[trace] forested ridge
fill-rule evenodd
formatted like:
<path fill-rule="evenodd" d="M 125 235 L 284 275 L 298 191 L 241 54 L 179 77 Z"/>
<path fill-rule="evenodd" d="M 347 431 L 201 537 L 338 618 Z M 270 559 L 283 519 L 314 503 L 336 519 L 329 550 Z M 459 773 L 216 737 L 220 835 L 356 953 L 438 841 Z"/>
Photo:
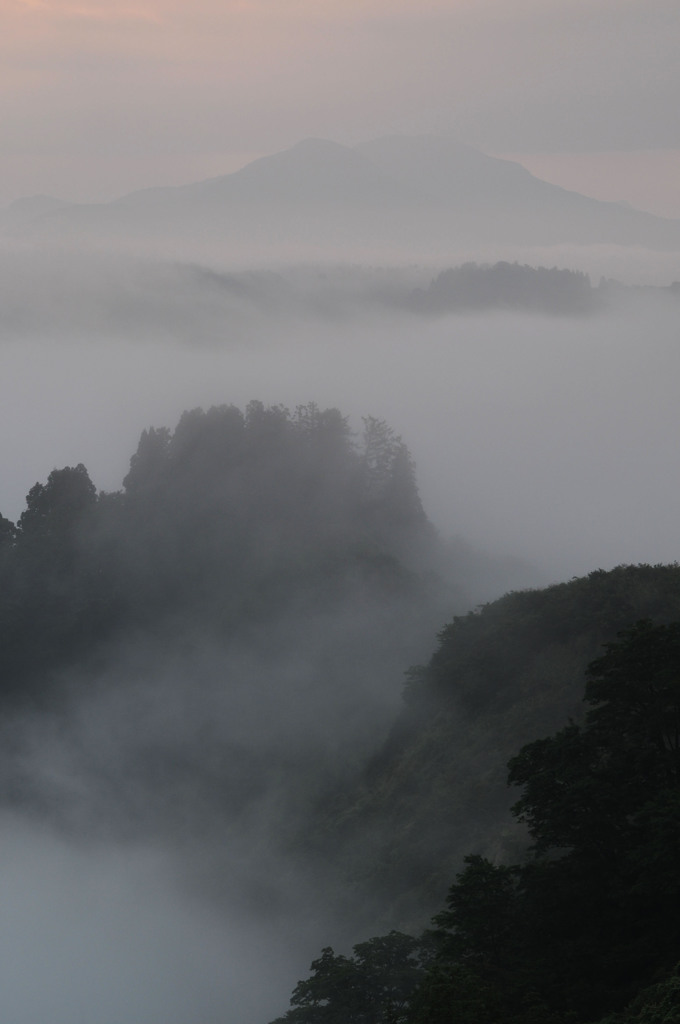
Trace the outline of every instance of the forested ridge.
<path fill-rule="evenodd" d="M 583 315 L 595 312 L 603 307 L 603 294 L 591 286 L 588 275 L 580 272 L 555 268 L 535 267 L 502 261 L 491 265 L 478 264 L 470 262 L 443 271 L 434 278 L 426 289 L 415 290 L 411 298 L 411 307 L 423 313 L 438 314 L 484 309 L 527 310 L 556 315 Z"/>
<path fill-rule="evenodd" d="M 257 830 L 259 850 L 229 882 L 239 892 L 260 891 L 263 877 L 308 815 L 310 804 L 354 771 L 387 730 L 398 702 L 399 670 L 424 645 L 452 596 L 440 571 L 446 555 L 421 506 L 412 459 L 404 441 L 384 422 L 368 415 L 356 433 L 339 411 L 310 404 L 290 410 L 253 401 L 243 411 L 233 405 L 187 411 L 173 430 L 160 426 L 144 430 L 120 492 L 98 493 L 83 463 L 56 469 L 30 489 L 18 522 L 0 519 L 0 733 L 0 802 L 56 820 L 60 825 L 113 836 L 207 834 L 209 841 L 242 844 Z"/>
<path fill-rule="evenodd" d="M 470 852 L 448 893 L 445 908 L 434 916 L 431 928 L 415 937 L 395 930 L 355 945 L 349 958 L 326 947 L 293 991 L 290 1010 L 274 1024 L 451 1024 L 459 1020 L 471 1024 L 561 1024 L 607 1020 L 608 1024 L 670 1024 L 680 1017 L 680 621 L 657 625 L 644 619 L 622 632 L 588 668 L 585 695 L 587 709 L 582 725 L 572 721 L 552 736 L 525 745 L 508 763 L 508 782 L 521 791 L 511 813 L 527 826 L 531 846 L 521 860 L 507 864 Z"/>
<path fill-rule="evenodd" d="M 506 784 L 506 763 L 522 744 L 560 728 L 566 720 L 583 721 L 583 679 L 587 666 L 622 629 L 643 618 L 666 623 L 680 618 L 680 566 L 622 566 L 540 589 L 512 592 L 467 614 L 456 616 L 439 633 L 437 646 L 428 663 L 411 667 L 405 675 L 404 704 L 388 738 L 351 787 L 346 787 L 317 811 L 311 836 L 305 840 L 323 860 L 330 857 L 340 875 L 360 891 L 366 927 L 377 921 L 384 927 L 417 927 L 435 910 L 464 856 L 473 850 L 495 860 L 518 856 L 527 844 L 524 831 L 509 815 L 513 797 Z"/>
<path fill-rule="evenodd" d="M 384 423 L 368 416 L 359 442 L 338 410 L 322 410 L 311 404 L 294 411 L 252 402 L 244 412 L 233 406 L 185 412 L 175 430 L 154 427 L 143 432 L 121 492 L 98 494 L 84 464 L 53 470 L 46 482 L 32 486 L 17 524 L 0 518 L 1 654 L 2 698 L 44 697 L 54 672 L 95 649 L 97 645 L 131 631 L 155 630 L 178 619 L 224 635 L 252 627 L 296 605 L 329 607 L 360 585 L 379 593 L 405 594 L 418 587 L 417 564 L 434 537 L 419 499 L 411 457 L 402 440 Z"/>

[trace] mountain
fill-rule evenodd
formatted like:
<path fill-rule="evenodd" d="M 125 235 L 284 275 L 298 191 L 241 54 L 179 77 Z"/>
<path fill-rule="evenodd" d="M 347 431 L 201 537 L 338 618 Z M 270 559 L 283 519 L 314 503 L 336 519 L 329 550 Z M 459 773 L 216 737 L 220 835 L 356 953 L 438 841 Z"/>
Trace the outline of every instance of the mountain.
<path fill-rule="evenodd" d="M 539 181 L 518 163 L 489 156 L 480 151 L 447 138 L 426 135 L 414 137 L 388 136 L 358 145 L 355 149 L 370 160 L 373 165 L 418 194 L 445 205 L 469 202 L 471 197 L 481 197 L 502 202 L 513 202 L 523 194 L 529 195 Z"/>
<path fill-rule="evenodd" d="M 254 161 L 232 174 L 172 189 L 148 189 L 125 196 L 112 205 L 117 207 L 146 209 L 149 204 L 171 207 L 175 204 L 196 205 L 265 204 L 274 207 L 281 203 L 305 206 L 364 206 L 405 204 L 417 200 L 417 192 L 407 184 L 402 185 L 391 175 L 369 161 L 357 151 L 330 141 L 310 138 L 302 141 L 287 150 Z"/>
<path fill-rule="evenodd" d="M 515 162 L 498 159 L 441 137 L 391 137 L 379 139 L 352 148 L 322 139 L 308 139 L 284 151 L 254 161 L 235 173 L 183 186 L 139 190 L 107 204 L 72 205 L 25 218 L 25 230 L 31 237 L 72 242 L 133 245 L 145 244 L 176 252 L 206 247 L 247 257 L 355 257 L 381 253 L 408 258 L 433 257 L 466 246 L 493 245 L 612 244 L 664 250 L 680 249 L 680 224 L 617 204 L 597 201 L 539 180 Z"/>
<path fill-rule="evenodd" d="M 408 137 L 390 136 L 364 144 L 358 148 L 375 166 L 457 217 L 460 226 L 483 237 L 523 244 L 550 244 L 560 242 L 573 242 L 582 244 L 611 243 L 622 245 L 644 245 L 653 248 L 676 248 L 680 237 L 680 221 L 668 221 L 617 203 L 599 201 L 538 179 L 516 162 L 495 158 L 449 139 L 433 136 Z"/>

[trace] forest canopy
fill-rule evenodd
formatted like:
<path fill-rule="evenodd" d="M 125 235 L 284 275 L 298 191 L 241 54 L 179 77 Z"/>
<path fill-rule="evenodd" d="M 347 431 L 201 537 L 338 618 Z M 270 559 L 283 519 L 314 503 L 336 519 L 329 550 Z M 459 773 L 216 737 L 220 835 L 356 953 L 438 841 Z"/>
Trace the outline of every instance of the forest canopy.
<path fill-rule="evenodd" d="M 311 403 L 293 411 L 252 401 L 245 410 L 224 406 L 184 413 L 174 431 L 154 427 L 143 432 L 120 492 L 98 493 L 83 464 L 52 470 L 47 481 L 32 486 L 17 524 L 0 518 L 0 560 L 3 696 L 38 695 L 52 672 L 96 645 L 126 631 L 148 627 L 180 613 L 222 633 L 270 616 L 298 602 L 331 603 L 359 577 L 366 586 L 392 591 L 409 590 L 415 550 L 431 543 L 432 534 L 419 498 L 412 459 L 402 439 L 384 422 L 367 416 L 358 440 L 337 408 L 323 410 Z"/>
<path fill-rule="evenodd" d="M 434 917 L 433 927 L 416 938 L 394 932 L 355 946 L 352 958 L 336 955 L 329 946 L 311 966 L 311 977 L 294 988 L 290 1010 L 274 1024 L 445 1024 L 462 1019 L 467 1024 L 578 1024 L 602 1019 L 667 1024 L 679 1020 L 678 962 L 680 958 L 679 878 L 680 848 L 680 779 L 678 749 L 680 726 L 680 622 L 657 624 L 645 619 L 623 631 L 588 668 L 585 700 L 589 706 L 583 727 L 571 723 L 553 736 L 526 744 L 509 763 L 508 782 L 523 791 L 512 812 L 529 826 L 534 850 L 520 862 L 508 865 L 471 853 L 449 891 L 445 908 Z M 369 960 L 366 950 L 390 952 Z"/>

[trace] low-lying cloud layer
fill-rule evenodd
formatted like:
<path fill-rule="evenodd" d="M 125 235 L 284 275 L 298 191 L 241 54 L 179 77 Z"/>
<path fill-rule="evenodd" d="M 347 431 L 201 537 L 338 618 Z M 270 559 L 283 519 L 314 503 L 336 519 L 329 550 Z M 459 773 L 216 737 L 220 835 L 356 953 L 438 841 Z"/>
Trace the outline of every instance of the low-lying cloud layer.
<path fill-rule="evenodd" d="M 325 289 L 323 271 L 308 274 L 306 288 L 320 297 L 301 306 L 283 279 L 262 277 L 208 288 L 173 267 L 145 271 L 121 285 L 121 265 L 115 265 L 109 280 L 101 267 L 81 290 L 49 291 L 49 275 L 24 276 L 15 292 L 15 315 L 5 312 L 2 352 L 0 459 L 3 465 L 2 514 L 16 519 L 29 488 L 56 467 L 84 462 L 99 489 L 118 490 L 142 428 L 174 424 L 185 408 L 233 403 L 244 407 L 251 398 L 292 407 L 311 400 L 342 409 L 357 430 L 364 414 L 385 418 L 404 438 L 415 456 L 425 509 L 444 535 L 459 534 L 476 545 L 532 561 L 539 567 L 535 579 L 564 577 L 621 562 L 673 560 L 677 554 L 675 524 L 680 497 L 672 467 L 677 426 L 677 301 L 671 296 L 629 296 L 611 313 L 576 319 L 500 312 L 430 318 L 397 313 L 356 295 L 349 301 Z M 432 276 L 414 269 L 411 282 L 423 284 Z M 110 310 L 109 324 L 95 325 L 104 305 Z"/>
<path fill-rule="evenodd" d="M 17 1024 L 36 1024 L 47 1019 L 57 1024 L 117 1024 L 129 1021 L 138 1024 L 215 1024 L 260 1024 L 278 1011 L 291 979 L 303 970 L 308 958 L 307 943 L 315 941 L 299 918 L 294 935 L 272 916 L 265 921 L 232 910 L 229 918 L 183 888 L 172 853 L 155 846 L 105 846 L 70 842 L 42 827 L 4 813 L 0 819 L 0 851 L 3 866 L 0 881 L 4 925 L 0 932 L 0 974 L 4 1016 Z"/>

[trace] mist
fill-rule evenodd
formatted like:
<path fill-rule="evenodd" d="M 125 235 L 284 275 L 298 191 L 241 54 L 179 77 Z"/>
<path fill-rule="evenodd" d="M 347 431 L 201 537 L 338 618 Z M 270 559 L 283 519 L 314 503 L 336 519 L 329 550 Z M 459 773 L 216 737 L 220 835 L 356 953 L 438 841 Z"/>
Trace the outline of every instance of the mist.
<path fill-rule="evenodd" d="M 16 522 L 31 488 L 59 467 L 85 465 L 98 492 L 120 492 L 143 430 L 176 427 L 184 410 L 247 406 L 253 400 L 294 411 L 307 403 L 342 412 L 356 441 L 366 416 L 385 422 L 413 456 L 422 507 L 435 532 L 415 551 L 396 550 L 373 571 L 369 543 L 347 567 L 319 561 L 321 585 L 307 564 L 286 565 L 279 593 L 231 622 L 223 591 L 197 590 L 201 600 L 164 608 L 45 670 L 45 692 L 7 710 L 0 728 L 3 867 L 0 882 L 9 925 L 1 934 L 6 1014 L 17 1024 L 115 1022 L 148 1024 L 263 1024 L 284 1009 L 291 987 L 323 944 L 346 948 L 363 937 L 364 918 L 333 864 L 320 857 L 317 809 L 352 784 L 386 739 L 400 711 L 405 670 L 428 659 L 444 622 L 512 589 L 536 587 L 623 563 L 676 561 L 680 487 L 676 473 L 678 348 L 674 253 L 621 246 L 479 244 L 422 255 L 384 246 L 351 254 L 352 239 L 345 234 L 334 252 L 271 246 L 220 250 L 202 242 L 163 259 L 145 249 L 5 242 L 0 283 L 0 513 Z M 454 308 L 427 305 L 439 273 L 466 260 L 511 260 L 581 272 L 585 306 L 463 304 Z M 254 575 L 276 562 L 276 522 L 251 565 Z M 353 848 L 371 857 L 371 836 Z"/>
<path fill-rule="evenodd" d="M 576 620 L 556 629 L 563 606 L 599 619 L 597 575 L 584 605 L 557 602 L 541 627 L 521 609 L 543 595 L 512 594 L 525 628 L 526 671 L 505 664 L 513 611 L 492 637 L 491 670 L 452 649 L 451 665 L 470 691 L 509 684 L 518 702 L 485 720 L 458 714 L 453 679 L 450 728 L 420 746 L 414 706 L 416 755 L 401 765 L 405 803 L 393 799 L 390 757 L 398 761 L 405 677 L 416 703 L 430 692 L 414 666 L 428 664 L 446 623 L 502 595 L 625 564 L 678 560 L 680 380 L 677 168 L 680 17 L 677 3 L 458 2 L 280 2 L 15 0 L 0 5 L 3 92 L 0 98 L 0 832 L 0 992 L 6 1024 L 264 1024 L 284 1012 L 292 988 L 324 945 L 343 952 L 382 927 L 421 929 L 444 895 L 407 876 L 450 877 L 471 847 L 499 852 L 507 800 L 491 790 L 518 731 L 571 715 L 581 653 L 605 639 L 599 620 L 585 641 Z M 417 837 L 415 859 L 400 860 L 401 812 L 423 781 L 444 795 L 462 777 L 472 784 L 454 803 L 443 853 L 438 812 Z M 502 282 L 479 302 L 434 285 L 451 268 L 500 263 Z M 641 578 L 604 617 L 618 629 L 630 607 L 674 614 L 655 574 Z M 383 491 L 366 443 L 366 423 L 375 427 Z M 382 873 L 396 882 L 379 893 L 369 881 Z"/>
<path fill-rule="evenodd" d="M 81 280 L 82 292 L 63 311 L 41 287 L 33 297 L 25 280 L 23 301 L 32 318 L 19 329 L 7 323 L 3 332 L 0 395 L 3 515 L 16 519 L 29 488 L 56 467 L 83 462 L 100 490 L 118 490 L 142 428 L 173 425 L 184 409 L 259 400 L 292 408 L 309 401 L 343 410 L 357 430 L 365 414 L 383 418 L 406 439 L 415 460 L 425 510 L 444 537 L 459 536 L 477 548 L 519 559 L 535 566 L 518 584 L 537 584 L 624 562 L 675 560 L 679 488 L 669 468 L 673 463 L 677 416 L 674 384 L 678 372 L 677 301 L 671 296 L 632 292 L 609 311 L 585 318 L 479 312 L 430 318 L 395 311 L 354 289 L 349 297 L 324 288 L 324 271 L 306 271 L 305 302 L 279 274 L 255 278 L 255 294 L 208 295 L 172 266 L 134 277 L 144 305 L 131 311 L 120 301 L 120 270 L 108 287 L 101 266 L 96 270 L 97 291 Z M 109 329 L 94 328 L 104 293 L 111 311 Z M 427 279 L 429 272 L 413 267 L 403 277 L 413 284 Z M 143 290 L 152 276 L 158 288 Z"/>
<path fill-rule="evenodd" d="M 57 1024 L 113 1024 L 128 1020 L 146 1024 L 222 1024 L 226 1019 L 257 1023 L 275 1014 L 290 978 L 305 967 L 308 943 L 318 938 L 298 919 L 294 934 L 273 916 L 259 924 L 253 915 L 231 910 L 228 918 L 191 892 L 179 873 L 174 853 L 156 845 L 117 846 L 70 841 L 46 827 L 3 812 L 0 839 L 3 868 L 0 880 L 4 925 L 0 935 L 3 1014 L 17 1024 L 49 1020 Z"/>

